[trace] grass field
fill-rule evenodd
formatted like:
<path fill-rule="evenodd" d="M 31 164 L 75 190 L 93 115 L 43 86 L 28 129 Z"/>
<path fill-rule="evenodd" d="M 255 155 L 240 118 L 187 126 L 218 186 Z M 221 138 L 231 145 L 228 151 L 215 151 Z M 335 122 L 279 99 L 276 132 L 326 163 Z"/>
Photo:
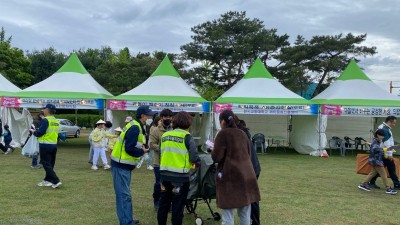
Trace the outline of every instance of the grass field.
<path fill-rule="evenodd" d="M 355 156 L 320 158 L 297 154 L 290 151 L 286 153 L 278 151 L 277 152 L 258 156 L 262 167 L 259 183 L 262 199 L 260 203 L 262 224 L 385 224 L 400 224 L 396 211 L 399 204 L 399 196 L 392 196 L 385 194 L 383 190 L 374 190 L 368 193 L 358 189 L 357 185 L 364 176 L 355 174 Z M 19 149 L 8 155 L 0 155 L 0 224 L 9 225 L 41 224 L 102 225 L 118 224 L 115 209 L 115 198 L 110 171 L 92 171 L 87 161 L 88 150 L 87 137 L 83 137 L 76 139 L 68 139 L 67 143 L 60 143 L 55 169 L 63 184 L 59 189 L 55 189 L 35 186 L 44 176 L 44 169 L 30 169 L 30 159 L 22 156 Z M 152 202 L 153 173 L 144 167 L 134 170 L 131 184 L 135 216 L 142 225 L 151 225 L 158 224 Z M 209 217 L 210 213 L 204 203 L 197 206 L 197 213 L 204 218 Z M 195 224 L 193 215 L 185 215 L 184 221 L 185 225 Z M 221 224 L 208 219 L 204 224 Z M 382 181 L 378 178 L 378 185 L 383 186 Z M 219 211 L 213 202 L 212 206 L 214 210 Z"/>

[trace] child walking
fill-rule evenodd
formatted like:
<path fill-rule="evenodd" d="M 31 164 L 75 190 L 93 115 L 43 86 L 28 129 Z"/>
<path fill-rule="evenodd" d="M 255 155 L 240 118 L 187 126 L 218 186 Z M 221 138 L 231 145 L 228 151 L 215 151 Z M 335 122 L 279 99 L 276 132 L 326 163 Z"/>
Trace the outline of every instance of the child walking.
<path fill-rule="evenodd" d="M 109 133 L 104 129 L 106 122 L 102 120 L 99 120 L 96 124 L 97 126 L 93 132 L 92 139 L 94 155 L 93 156 L 93 163 L 91 169 L 94 170 L 98 170 L 97 163 L 99 156 L 101 156 L 105 170 L 110 169 L 106 156 L 107 138 L 112 138 L 116 136 Z"/>
<path fill-rule="evenodd" d="M 397 191 L 391 188 L 388 180 L 383 161 L 384 155 L 384 151 L 381 144 L 385 134 L 385 131 L 382 129 L 378 129 L 375 133 L 375 137 L 371 146 L 370 153 L 368 160 L 368 163 L 372 166 L 372 170 L 371 171 L 367 176 L 362 183 L 358 185 L 358 188 L 365 191 L 370 191 L 370 189 L 368 185 L 369 181 L 378 174 L 379 174 L 382 179 L 384 184 L 386 187 L 386 194 L 390 194 L 394 195 L 397 194 Z M 393 160 L 393 158 L 390 159 Z"/>
<path fill-rule="evenodd" d="M 1 135 L 3 136 L 5 145 L 4 146 L 6 150 L 7 148 L 7 151 L 3 154 L 8 154 L 11 150 L 12 152 L 16 149 L 10 145 L 12 141 L 12 136 L 8 125 L 4 125 L 4 133 Z"/>

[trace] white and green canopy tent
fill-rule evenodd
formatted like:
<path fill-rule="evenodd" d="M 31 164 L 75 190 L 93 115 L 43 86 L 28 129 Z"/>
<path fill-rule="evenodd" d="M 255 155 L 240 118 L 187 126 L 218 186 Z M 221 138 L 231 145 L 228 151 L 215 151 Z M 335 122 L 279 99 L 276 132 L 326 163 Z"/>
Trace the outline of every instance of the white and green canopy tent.
<path fill-rule="evenodd" d="M 149 105 L 152 110 L 159 111 L 168 108 L 175 112 L 183 111 L 199 113 L 208 112 L 210 111 L 209 103 L 203 98 L 184 81 L 176 70 L 167 56 L 166 56 L 150 77 L 138 86 L 127 92 L 108 100 L 107 103 L 108 112 L 107 119 L 111 119 L 112 117 L 120 118 L 119 121 L 113 118 L 113 125 L 115 123 L 119 124 L 123 123 L 124 115 L 128 115 L 126 111 L 133 111 L 142 105 Z M 109 110 L 113 110 L 113 116 L 109 115 Z M 202 119 L 204 119 L 208 115 L 203 115 Z M 196 126 L 196 121 L 192 126 Z M 122 110 L 126 112 L 121 112 Z"/>
<path fill-rule="evenodd" d="M 6 108 L 43 108 L 46 104 L 51 103 L 60 109 L 93 109 L 104 110 L 105 106 L 105 99 L 113 97 L 110 93 L 94 80 L 92 76 L 88 73 L 81 63 L 76 53 L 72 53 L 67 61 L 57 72 L 46 79 L 36 84 L 18 92 L 12 97 L 4 97 L 2 102 L 7 102 Z M 28 123 L 21 135 L 22 139 L 26 139 L 31 123 Z"/>
<path fill-rule="evenodd" d="M 236 114 L 242 114 L 238 116 L 245 120 L 252 134 L 261 133 L 265 135 L 267 139 L 283 141 L 289 144 L 290 117 L 294 115 L 312 115 L 313 113 L 309 105 L 309 101 L 286 88 L 276 79 L 269 73 L 260 59 L 256 60 L 249 70 L 241 80 L 222 95 L 214 104 L 214 112 L 218 113 L 226 109 L 230 109 Z M 297 149 L 292 140 L 292 137 L 290 137 L 292 145 Z"/>
<path fill-rule="evenodd" d="M 105 89 L 89 74 L 80 61 L 76 53 L 72 53 L 66 63 L 55 73 L 46 79 L 17 93 L 19 107 L 40 108 L 44 106 L 48 103 L 54 104 L 57 108 L 70 109 L 104 109 L 105 104 L 104 99 L 111 98 L 114 96 Z"/>
<path fill-rule="evenodd" d="M 26 128 L 28 124 L 32 124 L 32 118 L 28 110 L 24 109 L 20 112 L 14 108 L 10 108 L 7 106 L 15 104 L 7 100 L 8 97 L 16 96 L 16 92 L 20 91 L 21 89 L 8 80 L 2 75 L 0 73 L 0 98 L 1 96 L 0 118 L 4 127 L 5 124 L 9 125 L 13 138 L 12 146 L 19 146 L 25 139 L 21 135 Z"/>
<path fill-rule="evenodd" d="M 323 149 L 327 143 L 327 138 L 330 139 L 333 135 L 343 139 L 345 135 L 351 138 L 358 137 L 362 137 L 366 140 L 370 140 L 371 136 L 371 131 L 375 129 L 377 121 L 377 117 L 383 118 L 389 115 L 400 116 L 400 98 L 384 90 L 368 78 L 353 59 L 349 64 L 337 80 L 321 93 L 310 101 L 320 105 L 320 122 L 321 143 L 320 149 Z"/>

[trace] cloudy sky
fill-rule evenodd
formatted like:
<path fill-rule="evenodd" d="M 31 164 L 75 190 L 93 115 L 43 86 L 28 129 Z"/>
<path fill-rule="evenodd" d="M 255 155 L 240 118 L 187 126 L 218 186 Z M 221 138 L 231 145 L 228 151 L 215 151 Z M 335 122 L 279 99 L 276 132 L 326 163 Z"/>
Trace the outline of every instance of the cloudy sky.
<path fill-rule="evenodd" d="M 199 1 L 189 0 L 94 0 L 90 1 L 80 0 L 9 0 L 1 2 L 0 11 L 0 26 L 4 27 L 8 35 L 13 35 L 12 46 L 27 50 L 41 50 L 52 46 L 56 49 L 65 53 L 81 48 L 99 48 L 106 45 L 110 46 L 115 50 L 128 46 L 133 53 L 144 52 L 152 52 L 156 50 L 172 53 L 180 53 L 180 46 L 191 41 L 191 27 L 213 19 L 218 19 L 220 15 L 228 11 L 246 11 L 249 18 L 257 18 L 263 21 L 267 29 L 276 28 L 279 34 L 289 34 L 292 42 L 297 35 L 302 35 L 308 39 L 315 35 L 332 35 L 351 32 L 355 34 L 368 33 L 365 45 L 377 47 L 378 54 L 362 60 L 359 65 L 364 68 L 367 75 L 383 88 L 389 91 L 389 80 L 395 81 L 394 86 L 400 86 L 400 4 L 400 0 L 333 0 L 329 1 L 315 0 L 204 0 Z M 394 93 L 398 93 L 400 89 L 395 89 Z"/>

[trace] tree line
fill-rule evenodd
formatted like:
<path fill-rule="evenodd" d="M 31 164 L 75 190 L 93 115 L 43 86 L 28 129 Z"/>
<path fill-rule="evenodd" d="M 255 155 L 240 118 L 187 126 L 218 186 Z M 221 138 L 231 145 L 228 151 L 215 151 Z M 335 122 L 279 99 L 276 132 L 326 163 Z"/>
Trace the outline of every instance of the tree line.
<path fill-rule="evenodd" d="M 297 93 L 306 90 L 309 84 L 313 82 L 318 83 L 314 96 L 325 89 L 343 70 L 353 57 L 357 62 L 362 57 L 371 56 L 377 53 L 376 47 L 362 45 L 368 34 L 354 35 L 352 33 L 332 35 L 315 35 L 308 40 L 299 34 L 291 44 L 289 40 L 289 34 L 279 34 L 277 28 L 268 29 L 260 19 L 247 17 L 246 12 L 229 11 L 218 18 L 192 27 L 192 41 L 180 47 L 181 53 L 168 54 L 162 51 L 131 53 L 128 47 L 116 51 L 107 45 L 97 49 L 87 48 L 82 48 L 75 51 L 82 63 L 95 80 L 114 95 L 118 95 L 130 90 L 140 84 L 148 78 L 161 62 L 165 55 L 169 56 L 175 67 L 185 81 L 193 86 L 206 100 L 214 100 L 224 92 L 238 82 L 258 56 L 270 72 L 274 76 L 286 87 Z M 17 86 L 23 89 L 41 81 L 53 74 L 65 63 L 70 55 L 59 51 L 52 47 L 41 50 L 24 51 L 12 46 L 12 36 L 8 36 L 3 26 L 0 33 L 0 73 Z"/>

